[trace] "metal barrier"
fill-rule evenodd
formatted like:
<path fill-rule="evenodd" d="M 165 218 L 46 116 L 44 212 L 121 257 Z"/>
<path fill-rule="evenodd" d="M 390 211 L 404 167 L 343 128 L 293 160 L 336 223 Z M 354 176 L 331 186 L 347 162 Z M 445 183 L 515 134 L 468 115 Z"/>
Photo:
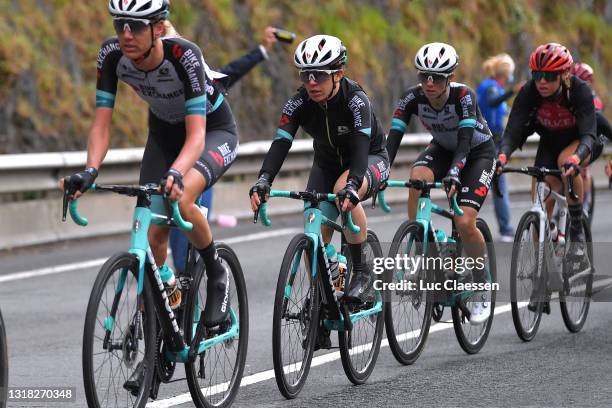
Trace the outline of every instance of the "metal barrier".
<path fill-rule="evenodd" d="M 80 208 L 83 214 L 91 219 L 88 228 L 77 227 L 71 222 L 61 223 L 61 196 L 57 186 L 59 178 L 73 173 L 85 167 L 86 152 L 50 153 L 13 155 L 0 155 L 0 221 L 2 225 L 0 232 L 0 250 L 59 241 L 127 232 L 130 227 L 134 202 L 121 196 L 102 194 L 85 194 L 81 200 Z M 269 148 L 271 141 L 248 142 L 239 146 L 237 159 L 215 188 L 213 212 L 235 215 L 240 218 L 252 217 L 249 205 L 247 191 L 255 180 L 265 154 Z M 100 171 L 99 183 L 137 183 L 143 148 L 109 150 Z M 281 189 L 294 189 L 305 185 L 314 154 L 311 139 L 295 140 L 274 187 Z M 432 138 L 428 133 L 406 134 L 403 140 L 392 171 L 393 178 L 407 177 L 410 165 Z M 528 141 L 524 149 L 515 153 L 512 158 L 533 161 L 538 137 L 533 135 Z M 280 203 L 271 208 L 275 214 L 300 211 L 299 205 L 288 200 L 284 208 Z M 390 201 L 406 198 L 390 194 Z"/>

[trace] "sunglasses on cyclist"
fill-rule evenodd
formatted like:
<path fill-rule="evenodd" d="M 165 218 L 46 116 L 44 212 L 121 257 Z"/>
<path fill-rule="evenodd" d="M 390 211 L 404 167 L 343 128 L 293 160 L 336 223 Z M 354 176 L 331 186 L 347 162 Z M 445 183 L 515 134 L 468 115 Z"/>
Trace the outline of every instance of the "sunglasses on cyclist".
<path fill-rule="evenodd" d="M 128 31 L 134 34 L 139 34 L 145 31 L 151 23 L 151 20 L 143 19 L 121 18 L 114 18 L 113 21 L 113 25 L 116 33 L 120 34 L 126 31 Z"/>
<path fill-rule="evenodd" d="M 547 82 L 552 82 L 556 81 L 560 74 L 560 72 L 558 71 L 532 71 L 532 79 L 536 82 L 541 81 L 539 80 L 543 79 Z"/>
<path fill-rule="evenodd" d="M 299 70 L 299 76 L 300 80 L 304 83 L 314 81 L 317 83 L 321 83 L 326 81 L 330 79 L 332 74 L 338 72 L 338 70 Z"/>
<path fill-rule="evenodd" d="M 439 74 L 423 72 L 418 72 L 417 77 L 420 83 L 425 83 L 429 81 L 432 81 L 435 85 L 439 85 L 443 83 L 447 80 L 450 75 L 451 74 Z"/>

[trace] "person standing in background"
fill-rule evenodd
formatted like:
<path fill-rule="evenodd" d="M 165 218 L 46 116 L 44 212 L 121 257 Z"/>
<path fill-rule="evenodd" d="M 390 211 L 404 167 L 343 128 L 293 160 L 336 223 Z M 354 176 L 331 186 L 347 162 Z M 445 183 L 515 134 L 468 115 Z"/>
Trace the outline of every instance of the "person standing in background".
<path fill-rule="evenodd" d="M 506 100 L 520 90 L 524 82 L 513 85 L 507 91 L 505 87 L 512 84 L 515 65 L 513 60 L 509 55 L 504 53 L 488 58 L 483 64 L 483 69 L 488 77 L 480 83 L 476 91 L 479 107 L 488 124 L 493 136 L 498 153 L 504 129 L 504 123 L 508 110 Z M 505 175 L 500 175 L 498 184 L 501 196 L 493 195 L 495 213 L 498 222 L 501 242 L 513 242 L 513 233 L 514 229 L 511 223 L 510 203 L 507 184 Z"/>
<path fill-rule="evenodd" d="M 268 55 L 277 39 L 275 35 L 276 29 L 269 26 L 264 29 L 262 42 L 260 45 L 244 55 L 222 67 L 219 71 L 223 76 L 215 79 L 215 83 L 226 92 L 255 66 L 261 62 L 268 59 Z M 180 276 L 184 273 L 186 264 L 188 240 L 184 234 L 178 229 L 172 229 L 170 233 L 170 245 L 175 269 Z M 199 199 L 199 203 L 208 209 L 207 218 L 211 220 L 213 197 L 213 189 L 211 188 L 202 193 Z"/>

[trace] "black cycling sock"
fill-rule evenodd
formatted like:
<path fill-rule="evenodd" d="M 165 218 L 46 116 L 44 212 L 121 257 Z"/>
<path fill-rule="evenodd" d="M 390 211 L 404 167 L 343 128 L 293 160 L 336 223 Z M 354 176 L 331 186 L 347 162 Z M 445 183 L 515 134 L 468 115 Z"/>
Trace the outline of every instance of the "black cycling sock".
<path fill-rule="evenodd" d="M 224 271 L 222 266 L 219 260 L 214 241 L 211 241 L 210 245 L 203 249 L 197 249 L 203 259 L 206 267 L 207 276 L 210 278 L 215 278 L 221 275 Z"/>
<path fill-rule="evenodd" d="M 348 244 L 349 250 L 350 255 L 354 266 L 357 265 L 363 265 L 365 261 L 363 254 L 363 243 L 358 243 L 360 244 Z"/>
<path fill-rule="evenodd" d="M 568 207 L 570 218 L 570 227 L 575 230 L 580 230 L 582 223 L 582 215 L 583 217 L 582 208 L 582 204 L 580 203 L 578 204 L 572 204 L 568 205 Z"/>

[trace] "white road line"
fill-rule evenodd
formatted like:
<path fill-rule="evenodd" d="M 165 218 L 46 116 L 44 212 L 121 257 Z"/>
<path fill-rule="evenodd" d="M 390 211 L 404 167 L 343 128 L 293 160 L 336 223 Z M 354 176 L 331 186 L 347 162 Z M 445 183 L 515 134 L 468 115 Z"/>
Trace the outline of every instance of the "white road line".
<path fill-rule="evenodd" d="M 177 396 L 147 404 L 147 408 L 166 408 L 192 402 L 191 393 L 185 393 Z M 274 378 L 274 370 L 272 369 L 250 375 L 242 378 L 240 387 L 263 382 Z M 340 352 L 337 351 L 318 356 L 312 359 L 311 367 L 315 367 L 341 359 L 340 358 Z M 444 323 L 435 323 L 430 328 L 429 333 L 433 333 L 438 332 L 452 328 L 452 325 Z M 494 315 L 499 315 L 511 311 L 511 303 L 506 303 L 495 307 Z M 202 390 L 205 394 L 212 391 L 217 392 L 223 392 L 227 386 L 226 384 L 217 384 Z M 603 287 L 612 284 L 612 278 L 606 278 L 593 283 L 593 288 Z M 410 332 L 404 333 L 397 337 L 400 342 L 415 337 L 419 332 L 415 330 Z M 298 362 L 293 367 L 285 366 L 285 372 L 292 372 L 297 370 Z M 381 343 L 381 348 L 389 346 L 388 339 L 384 338 Z M 527 307 L 528 302 L 519 302 L 519 308 Z M 360 346 L 365 349 L 371 347 L 371 343 Z M 554 299 L 558 297 L 556 294 L 551 297 Z"/>
<path fill-rule="evenodd" d="M 11 273 L 0 276 L 0 283 L 14 281 L 31 278 L 68 272 L 78 270 L 99 267 L 109 258 L 100 258 L 98 259 L 48 267 L 26 271 Z M 297 228 L 285 228 L 276 230 L 244 235 L 225 239 L 220 239 L 220 242 L 224 242 L 228 244 L 235 244 L 252 241 L 294 234 L 304 230 Z"/>

